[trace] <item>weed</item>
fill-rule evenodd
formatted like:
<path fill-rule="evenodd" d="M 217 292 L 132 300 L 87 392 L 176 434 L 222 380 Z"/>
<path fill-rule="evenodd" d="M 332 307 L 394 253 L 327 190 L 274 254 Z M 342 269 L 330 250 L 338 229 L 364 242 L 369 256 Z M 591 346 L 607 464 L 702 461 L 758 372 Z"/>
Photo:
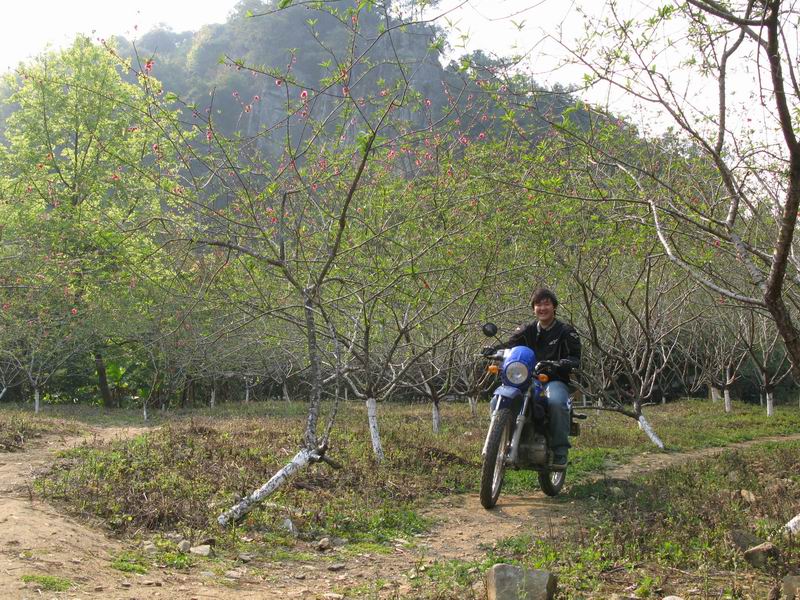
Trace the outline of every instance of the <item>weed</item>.
<path fill-rule="evenodd" d="M 128 552 L 123 552 L 112 561 L 111 567 L 120 571 L 130 573 L 145 574 L 149 571 L 145 565 L 145 560 L 138 555 Z"/>
<path fill-rule="evenodd" d="M 74 584 L 68 579 L 56 576 L 48 575 L 24 575 L 20 578 L 23 582 L 36 584 L 37 588 L 42 591 L 62 592 L 70 589 Z"/>

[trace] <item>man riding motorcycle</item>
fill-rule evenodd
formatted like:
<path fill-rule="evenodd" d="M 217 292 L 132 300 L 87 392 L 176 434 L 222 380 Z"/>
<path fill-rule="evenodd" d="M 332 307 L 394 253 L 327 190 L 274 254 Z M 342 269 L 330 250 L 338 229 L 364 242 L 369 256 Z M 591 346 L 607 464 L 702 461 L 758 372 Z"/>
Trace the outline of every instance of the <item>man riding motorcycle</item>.
<path fill-rule="evenodd" d="M 568 459 L 571 406 L 568 387 L 571 371 L 580 367 L 581 347 L 580 338 L 575 328 L 569 324 L 556 319 L 557 297 L 552 291 L 546 288 L 537 288 L 532 297 L 532 308 L 537 321 L 525 326 L 518 327 L 507 341 L 497 346 L 484 348 L 482 353 L 487 356 L 493 355 L 497 350 L 519 346 L 527 346 L 533 350 L 538 361 L 537 372 L 547 374 L 550 379 L 545 385 L 544 394 L 547 399 L 549 418 L 549 440 L 553 455 L 552 469 L 565 469 Z"/>

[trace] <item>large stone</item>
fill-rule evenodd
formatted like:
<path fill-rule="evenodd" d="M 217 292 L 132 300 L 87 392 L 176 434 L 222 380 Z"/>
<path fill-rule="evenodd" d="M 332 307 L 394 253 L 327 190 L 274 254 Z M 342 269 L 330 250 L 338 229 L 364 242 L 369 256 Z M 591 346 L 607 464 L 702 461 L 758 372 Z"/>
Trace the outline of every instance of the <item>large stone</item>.
<path fill-rule="evenodd" d="M 782 582 L 782 586 L 783 600 L 800 600 L 800 576 L 796 575 L 785 576 Z"/>
<path fill-rule="evenodd" d="M 190 553 L 197 555 L 206 557 L 211 556 L 212 552 L 211 546 L 207 544 L 196 546 L 190 548 Z"/>
<path fill-rule="evenodd" d="M 753 547 L 761 544 L 765 542 L 764 540 L 746 530 L 737 530 L 739 529 L 730 531 L 731 539 L 736 547 L 741 550 L 745 551 Z"/>
<path fill-rule="evenodd" d="M 770 542 L 766 542 L 749 549 L 744 554 L 745 560 L 754 567 L 758 568 L 765 567 L 770 559 L 778 558 L 778 549 Z"/>
<path fill-rule="evenodd" d="M 181 540 L 177 545 L 177 548 L 179 552 L 184 553 L 184 554 L 189 552 L 191 548 L 191 543 L 187 540 L 183 539 L 185 540 Z"/>
<path fill-rule="evenodd" d="M 527 570 L 516 566 L 504 564 L 496 564 L 487 572 L 486 579 L 487 594 L 488 600 L 550 600 L 554 597 L 557 585 L 555 576 L 546 570 Z"/>
<path fill-rule="evenodd" d="M 679 596 L 674 595 L 670 595 L 663 598 L 662 600 L 683 600 L 683 598 Z"/>

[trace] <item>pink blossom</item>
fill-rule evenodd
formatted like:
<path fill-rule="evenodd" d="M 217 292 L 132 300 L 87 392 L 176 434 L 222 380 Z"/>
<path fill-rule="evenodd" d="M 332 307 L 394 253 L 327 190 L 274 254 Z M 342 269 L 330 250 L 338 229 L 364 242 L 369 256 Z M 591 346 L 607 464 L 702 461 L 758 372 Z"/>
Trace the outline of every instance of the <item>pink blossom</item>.
<path fill-rule="evenodd" d="M 235 91 L 232 92 L 232 96 L 238 98 L 239 96 L 239 95 L 238 91 L 233 90 Z"/>
<path fill-rule="evenodd" d="M 485 137 L 486 137 L 484 132 L 482 132 L 478 135 L 478 139 L 481 140 L 485 139 Z"/>
<path fill-rule="evenodd" d="M 432 105 L 432 101 L 429 99 L 425 99 L 425 103 L 426 107 L 430 107 Z"/>
<path fill-rule="evenodd" d="M 145 63 L 144 68 L 147 73 L 151 72 L 154 65 L 154 60 L 152 59 L 148 59 Z"/>
<path fill-rule="evenodd" d="M 260 97 L 259 95 L 255 95 L 253 98 L 253 101 L 256 102 L 260 101 Z"/>
<path fill-rule="evenodd" d="M 2 306 L 2 310 L 5 310 L 3 311 L 9 310 L 11 306 L 10 303 L 4 303 Z"/>
<path fill-rule="evenodd" d="M 282 80 L 280 79 L 276 79 L 275 81 L 275 85 L 277 86 L 281 86 L 282 84 Z"/>
<path fill-rule="evenodd" d="M 308 98 L 308 94 L 307 90 L 302 90 L 300 94 L 300 98 L 304 100 Z"/>
<path fill-rule="evenodd" d="M 467 136 L 463 135 L 459 138 L 460 143 L 463 145 L 467 145 L 469 144 L 469 140 Z"/>
<path fill-rule="evenodd" d="M 251 112 L 252 108 L 250 104 L 244 106 L 244 112 L 248 113 Z"/>
<path fill-rule="evenodd" d="M 382 90 L 381 89 L 380 96 L 383 97 L 384 97 L 388 95 L 388 90 L 386 89 Z"/>
<path fill-rule="evenodd" d="M 77 308 L 72 308 L 71 311 L 70 311 L 73 316 L 75 316 L 79 313 L 78 312 Z"/>
<path fill-rule="evenodd" d="M 159 150 L 159 146 L 157 143 L 153 143 L 155 144 L 152 144 L 152 149 L 154 152 L 158 152 Z"/>
<path fill-rule="evenodd" d="M 342 92 L 344 96 L 348 96 L 349 94 L 349 88 L 348 86 L 344 86 L 342 89 Z"/>
<path fill-rule="evenodd" d="M 211 141 L 213 137 L 213 133 L 211 129 L 208 129 L 206 133 L 206 137 L 207 141 Z"/>

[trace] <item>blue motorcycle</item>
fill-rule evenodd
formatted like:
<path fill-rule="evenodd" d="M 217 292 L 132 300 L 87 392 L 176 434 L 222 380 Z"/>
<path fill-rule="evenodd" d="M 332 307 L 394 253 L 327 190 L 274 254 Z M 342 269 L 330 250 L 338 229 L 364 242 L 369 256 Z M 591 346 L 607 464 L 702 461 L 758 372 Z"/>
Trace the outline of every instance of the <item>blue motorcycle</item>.
<path fill-rule="evenodd" d="M 566 468 L 552 465 L 552 454 L 548 446 L 548 426 L 547 403 L 543 390 L 550 377 L 545 373 L 552 364 L 545 361 L 537 363 L 534 351 L 525 345 L 498 351 L 487 358 L 494 362 L 488 366 L 488 372 L 500 375 L 501 385 L 494 390 L 490 406 L 491 420 L 482 452 L 482 465 L 480 491 L 481 504 L 487 509 L 495 507 L 501 491 L 506 467 L 530 469 L 538 472 L 539 485 L 546 495 L 555 496 L 559 494 L 565 482 Z M 570 435 L 579 435 L 579 425 L 574 419 L 586 419 L 585 415 L 572 414 Z M 490 337 L 496 335 L 497 329 L 494 324 L 488 323 L 482 327 L 484 334 Z"/>

